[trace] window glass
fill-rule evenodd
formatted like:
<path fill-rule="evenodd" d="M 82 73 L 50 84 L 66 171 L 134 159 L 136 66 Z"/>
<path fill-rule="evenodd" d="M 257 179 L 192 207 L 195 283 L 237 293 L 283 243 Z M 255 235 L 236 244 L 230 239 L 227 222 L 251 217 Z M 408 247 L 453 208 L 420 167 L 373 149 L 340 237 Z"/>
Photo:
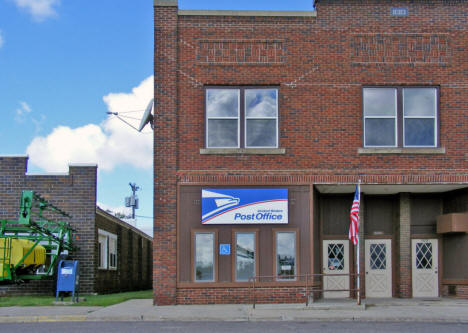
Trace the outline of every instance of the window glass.
<path fill-rule="evenodd" d="M 264 119 L 247 119 L 246 130 L 247 147 L 276 147 L 277 143 L 277 136 L 276 120 Z"/>
<path fill-rule="evenodd" d="M 283 280 L 295 280 L 296 268 L 296 232 L 276 232 L 276 272 L 278 279 Z"/>
<path fill-rule="evenodd" d="M 365 88 L 363 92 L 364 106 L 364 116 L 368 117 L 371 116 L 382 117 L 380 116 L 395 117 L 396 115 L 396 89 L 392 88 Z"/>
<path fill-rule="evenodd" d="M 363 88 L 364 140 L 364 147 L 437 147 L 437 89 L 433 87 L 424 88 L 402 87 L 397 87 L 393 88 Z"/>
<path fill-rule="evenodd" d="M 207 115 L 209 118 L 214 117 L 239 117 L 239 89 L 207 89 L 206 94 L 206 105 Z"/>
<path fill-rule="evenodd" d="M 405 121 L 405 146 L 435 146 L 435 120 L 428 118 L 423 119 L 413 118 L 406 118 Z"/>
<path fill-rule="evenodd" d="M 432 88 L 404 88 L 403 93 L 404 132 L 404 146 L 436 146 L 436 102 L 436 89 Z"/>
<path fill-rule="evenodd" d="M 387 118 L 365 118 L 365 146 L 396 146 L 395 125 L 395 119 Z"/>
<path fill-rule="evenodd" d="M 240 94 L 240 89 L 206 89 L 206 96 L 207 136 L 206 138 L 207 147 L 218 148 L 224 148 L 239 147 L 239 130 L 240 108 L 239 104 Z"/>
<path fill-rule="evenodd" d="M 255 245 L 255 233 L 242 233 L 238 232 L 240 233 L 236 233 L 236 281 L 248 281 L 252 277 L 256 275 L 255 268 L 256 257 L 255 254 L 256 250 Z"/>
<path fill-rule="evenodd" d="M 277 89 L 245 89 L 245 103 L 246 115 L 248 118 L 261 117 L 259 118 L 272 117 L 277 117 Z"/>
<path fill-rule="evenodd" d="M 238 147 L 238 120 L 224 119 L 208 119 L 208 147 Z"/>
<path fill-rule="evenodd" d="M 403 91 L 404 115 L 406 117 L 412 116 L 419 117 L 423 116 L 426 117 L 434 117 L 436 113 L 436 89 L 432 88 L 404 88 Z"/>
<path fill-rule="evenodd" d="M 99 235 L 99 268 L 107 269 L 107 237 L 104 235 Z"/>
<path fill-rule="evenodd" d="M 109 237 L 109 268 L 117 268 L 117 238 L 111 237 Z"/>
<path fill-rule="evenodd" d="M 274 88 L 242 88 L 235 89 L 221 89 L 210 88 L 206 89 L 206 148 L 274 148 L 278 146 L 278 89 Z"/>
<path fill-rule="evenodd" d="M 214 281 L 214 233 L 195 233 L 195 281 L 206 281 L 204 282 Z"/>

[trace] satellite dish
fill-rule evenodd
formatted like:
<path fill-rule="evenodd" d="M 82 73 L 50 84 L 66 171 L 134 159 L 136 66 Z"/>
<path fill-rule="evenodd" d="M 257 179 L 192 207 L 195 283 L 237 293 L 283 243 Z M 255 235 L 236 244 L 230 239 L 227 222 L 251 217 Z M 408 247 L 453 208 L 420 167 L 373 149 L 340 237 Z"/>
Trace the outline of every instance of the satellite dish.
<path fill-rule="evenodd" d="M 153 128 L 153 115 L 151 114 L 152 108 L 153 110 L 154 99 L 151 99 L 147 106 L 143 116 L 140 123 L 138 130 L 139 131 L 141 132 L 146 125 L 146 124 L 150 123 L 152 130 Z"/>

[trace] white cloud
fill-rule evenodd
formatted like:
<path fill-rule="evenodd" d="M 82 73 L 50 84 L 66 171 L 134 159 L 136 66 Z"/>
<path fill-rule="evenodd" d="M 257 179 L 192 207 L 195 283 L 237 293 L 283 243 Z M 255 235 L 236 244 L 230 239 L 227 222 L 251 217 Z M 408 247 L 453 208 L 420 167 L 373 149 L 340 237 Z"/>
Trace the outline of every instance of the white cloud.
<path fill-rule="evenodd" d="M 21 123 L 25 121 L 27 115 L 32 112 L 32 110 L 30 106 L 25 102 L 24 101 L 20 101 L 19 103 L 20 105 L 15 111 L 15 121 Z"/>
<path fill-rule="evenodd" d="M 4 39 L 2 31 L 0 29 L 0 49 L 4 44 Z"/>
<path fill-rule="evenodd" d="M 128 165 L 142 169 L 148 169 L 152 167 L 153 146 L 152 132 L 147 129 L 141 134 L 114 116 L 110 116 L 99 125 L 91 124 L 76 128 L 72 128 L 65 126 L 60 126 L 54 129 L 47 137 L 35 137 L 27 148 L 31 163 L 47 171 L 67 171 L 69 163 L 98 163 L 99 170 L 110 171 L 118 165 Z M 110 112 L 116 112 L 132 125 L 137 126 L 147 104 L 153 96 L 153 77 L 151 76 L 143 81 L 129 93 L 111 93 L 103 98 Z M 138 112 L 126 113 L 130 111 Z"/>
<path fill-rule="evenodd" d="M 37 21 L 43 21 L 48 18 L 53 17 L 57 15 L 57 13 L 54 7 L 58 5 L 61 0 L 13 0 L 18 7 L 26 11 L 31 14 L 33 18 Z"/>

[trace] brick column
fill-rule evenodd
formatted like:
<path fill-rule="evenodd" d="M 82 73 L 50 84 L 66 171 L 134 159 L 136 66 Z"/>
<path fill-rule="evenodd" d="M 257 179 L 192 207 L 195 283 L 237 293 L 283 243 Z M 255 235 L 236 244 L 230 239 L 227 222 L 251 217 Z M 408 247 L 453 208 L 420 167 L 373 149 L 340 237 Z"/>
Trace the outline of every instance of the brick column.
<path fill-rule="evenodd" d="M 409 298 L 412 294 L 412 283 L 411 270 L 411 232 L 410 227 L 411 223 L 410 218 L 410 197 L 408 193 L 400 193 L 400 209 L 399 232 L 399 254 L 400 260 L 399 267 L 399 296 L 403 298 Z"/>
<path fill-rule="evenodd" d="M 177 130 L 177 25 L 178 13 L 177 0 L 154 0 L 154 84 L 155 100 L 154 123 L 154 227 L 153 250 L 153 282 L 154 304 L 159 305 L 166 305 L 175 304 L 176 300 L 176 206 Z"/>

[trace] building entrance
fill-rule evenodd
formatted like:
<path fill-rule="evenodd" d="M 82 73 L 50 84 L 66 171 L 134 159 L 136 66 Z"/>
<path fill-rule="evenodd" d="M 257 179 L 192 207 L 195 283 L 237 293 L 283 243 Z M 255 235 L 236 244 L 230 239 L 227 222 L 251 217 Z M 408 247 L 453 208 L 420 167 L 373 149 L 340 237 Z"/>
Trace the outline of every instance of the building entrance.
<path fill-rule="evenodd" d="M 391 239 L 373 239 L 371 240 L 365 240 L 365 277 L 366 281 L 365 286 L 366 297 L 392 297 L 392 267 L 391 244 Z"/>

